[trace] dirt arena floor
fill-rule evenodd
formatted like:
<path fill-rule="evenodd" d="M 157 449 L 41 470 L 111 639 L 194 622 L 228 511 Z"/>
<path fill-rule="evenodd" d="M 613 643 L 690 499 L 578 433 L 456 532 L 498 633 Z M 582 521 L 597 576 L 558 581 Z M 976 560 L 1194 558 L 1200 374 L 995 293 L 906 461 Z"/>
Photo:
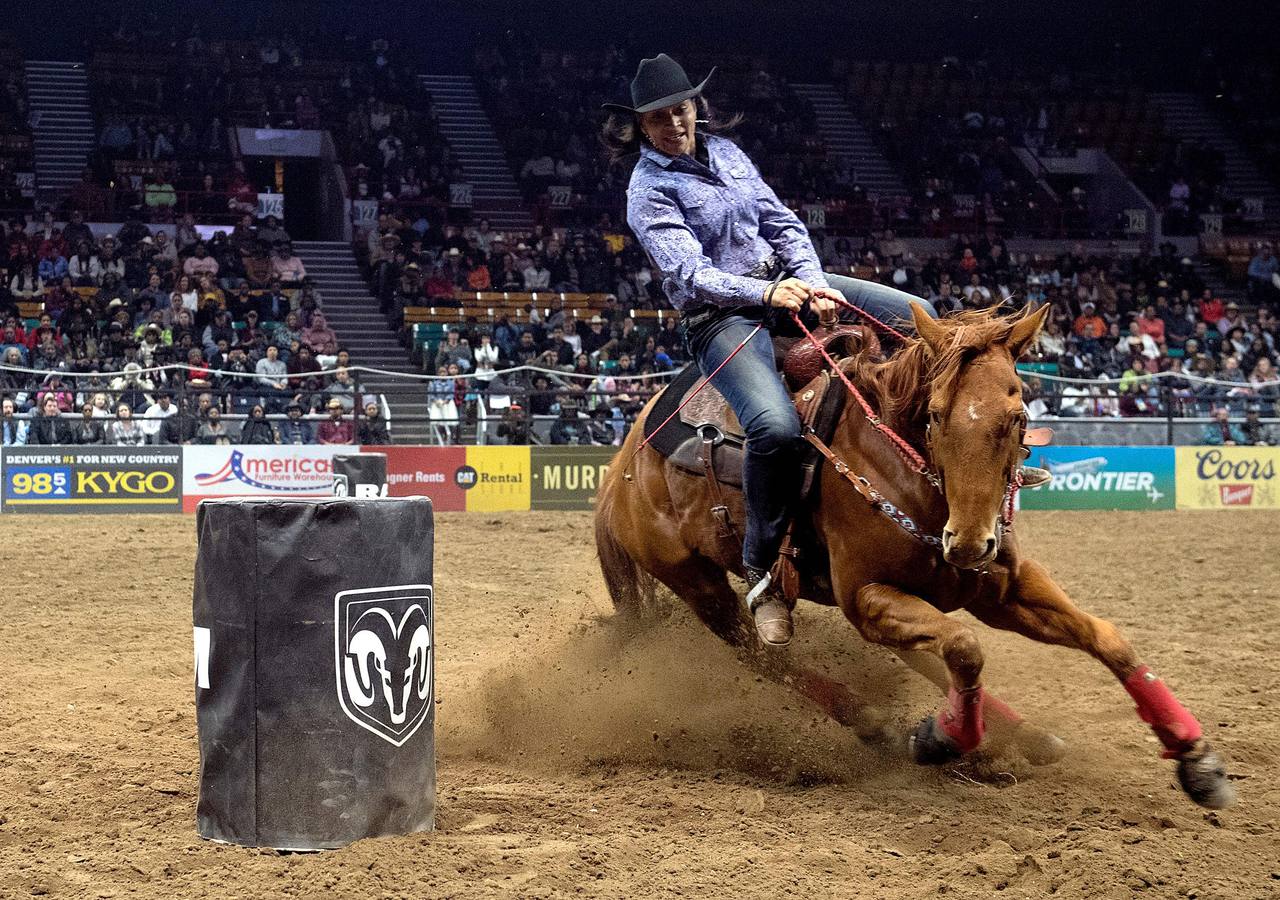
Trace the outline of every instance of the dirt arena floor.
<path fill-rule="evenodd" d="M 1123 626 L 1229 759 L 1240 804 L 1213 814 L 1189 803 L 1122 689 L 1091 659 L 982 628 L 989 687 L 1071 743 L 1064 761 L 1034 769 L 1019 758 L 992 757 L 941 770 L 918 768 L 895 753 L 871 749 L 778 686 L 759 682 L 680 609 L 667 624 L 626 640 L 610 625 L 586 513 L 441 514 L 437 548 L 438 831 L 363 842 L 332 853 L 286 855 L 203 842 L 194 833 L 197 774 L 191 640 L 192 517 L 0 517 L 0 897 L 110 897 L 880 897 L 1256 898 L 1280 896 L 1280 660 L 1280 514 L 1172 513 L 1024 513 L 1018 521 L 1026 546 L 1049 565 L 1080 603 Z M 831 611 L 806 607 L 799 616 L 796 655 L 848 681 L 894 716 L 900 733 L 939 704 L 935 691 L 887 653 L 867 646 Z"/>

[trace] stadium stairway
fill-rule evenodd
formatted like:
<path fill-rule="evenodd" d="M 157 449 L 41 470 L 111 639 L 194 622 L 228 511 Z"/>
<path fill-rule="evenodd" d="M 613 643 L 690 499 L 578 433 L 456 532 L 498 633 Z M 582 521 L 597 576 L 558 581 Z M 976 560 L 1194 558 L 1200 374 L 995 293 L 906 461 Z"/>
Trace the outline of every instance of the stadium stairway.
<path fill-rule="evenodd" d="M 294 240 L 292 245 L 322 297 L 322 310 L 343 346 L 350 350 L 353 365 L 370 367 L 395 373 L 421 374 L 388 327 L 388 323 L 362 276 L 350 245 L 344 242 Z M 356 379 L 365 392 L 385 394 L 391 413 L 390 425 L 395 443 L 425 443 L 427 436 L 426 424 L 413 419 L 425 415 L 426 386 L 391 375 L 360 373 Z"/>
<path fill-rule="evenodd" d="M 789 86 L 795 94 L 813 105 L 818 121 L 819 132 L 833 152 L 849 161 L 859 182 L 869 193 L 890 194 L 907 194 L 906 187 L 897 173 L 877 148 L 871 136 L 854 115 L 836 88 L 830 84 L 807 83 L 793 83 Z"/>
<path fill-rule="evenodd" d="M 1248 153 L 1226 130 L 1200 97 L 1193 93 L 1154 93 L 1147 96 L 1150 102 L 1161 111 L 1166 128 L 1180 139 L 1191 141 L 1202 141 L 1222 153 L 1224 157 L 1227 193 L 1235 198 L 1262 197 L 1266 230 L 1273 231 L 1280 227 L 1280 191 L 1262 172 Z"/>
<path fill-rule="evenodd" d="M 420 79 L 432 95 L 441 129 L 472 186 L 474 219 L 487 218 L 494 230 L 525 230 L 531 228 L 533 223 L 511 171 L 505 154 L 493 131 L 491 123 L 469 76 L 445 75 L 421 75 Z"/>
<path fill-rule="evenodd" d="M 25 64 L 25 76 L 29 106 L 32 112 L 35 166 L 37 187 L 42 196 L 72 186 L 78 181 L 95 143 L 94 123 L 89 101 L 87 69 L 83 62 L 27 60 Z"/>

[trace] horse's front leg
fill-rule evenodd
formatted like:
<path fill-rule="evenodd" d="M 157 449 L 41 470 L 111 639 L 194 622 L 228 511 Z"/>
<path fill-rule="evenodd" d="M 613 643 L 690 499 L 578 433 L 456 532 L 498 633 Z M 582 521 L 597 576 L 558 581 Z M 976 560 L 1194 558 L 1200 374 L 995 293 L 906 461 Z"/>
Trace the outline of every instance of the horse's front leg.
<path fill-rule="evenodd" d="M 917 762 L 934 764 L 946 762 L 977 748 L 983 737 L 983 694 L 980 678 L 984 660 L 981 648 L 972 629 L 963 623 L 950 618 L 920 598 L 884 584 L 870 584 L 859 588 L 852 599 L 841 602 L 841 609 L 866 640 L 897 650 L 927 651 L 937 655 L 945 664 L 950 679 L 946 707 L 939 715 L 926 718 L 911 735 L 911 751 Z"/>
<path fill-rule="evenodd" d="M 1203 737 L 1200 724 L 1178 701 L 1164 683 L 1140 661 L 1131 644 L 1113 624 L 1078 609 L 1042 566 L 1030 560 L 1022 562 L 1008 597 L 1002 601 L 973 604 L 967 609 L 983 622 L 994 627 L 1011 630 L 1038 641 L 1079 649 L 1101 661 L 1124 686 L 1136 703 L 1139 717 L 1150 726 L 1165 748 L 1164 757 L 1178 759 L 1178 775 L 1183 788 L 1195 802 L 1213 809 L 1231 805 L 1235 793 L 1226 776 L 1224 762 Z"/>
<path fill-rule="evenodd" d="M 987 748 L 997 752 L 1012 744 L 1032 765 L 1046 765 L 1058 761 L 1065 755 L 1066 745 L 1059 737 L 1043 728 L 1026 720 L 1000 698 L 984 688 L 983 714 L 987 735 Z M 946 696 L 951 686 L 949 672 L 941 658 L 923 651 L 895 649 L 895 653 L 906 665 L 931 682 Z"/>

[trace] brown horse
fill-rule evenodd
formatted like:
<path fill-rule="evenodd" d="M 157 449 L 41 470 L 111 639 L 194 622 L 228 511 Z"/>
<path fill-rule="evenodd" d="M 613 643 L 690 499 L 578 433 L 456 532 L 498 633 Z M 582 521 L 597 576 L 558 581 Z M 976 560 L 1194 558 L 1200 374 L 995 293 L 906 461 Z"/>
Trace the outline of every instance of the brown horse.
<path fill-rule="evenodd" d="M 1214 808 L 1231 804 L 1234 794 L 1219 756 L 1203 738 L 1199 724 L 1148 669 L 1116 627 L 1077 608 L 1041 565 L 1025 556 L 1004 514 L 1021 457 L 1025 420 L 1015 362 L 1039 331 L 1048 310 L 1011 317 L 976 311 L 937 321 L 914 309 L 917 334 L 888 359 L 854 357 L 840 366 L 876 407 L 881 423 L 919 450 L 932 471 L 917 472 L 855 403 L 848 403 L 833 434 L 820 482 L 800 515 L 811 529 L 816 550 L 829 566 L 829 583 L 806 593 L 807 600 L 838 606 L 864 639 L 891 648 L 948 694 L 942 713 L 926 718 L 908 739 L 913 756 L 920 763 L 943 763 L 976 749 L 989 726 L 993 736 L 1014 743 L 1034 763 L 1060 756 L 1062 742 L 1025 722 L 981 686 L 983 653 L 973 629 L 945 614 L 963 608 L 983 622 L 1039 641 L 1084 650 L 1108 668 L 1135 700 L 1139 715 L 1162 741 L 1166 758 L 1176 758 L 1182 787 L 1197 803 Z M 742 602 L 731 588 L 726 573 L 741 573 L 740 546 L 717 531 L 707 480 L 682 471 L 642 442 L 643 420 L 633 427 L 600 491 L 596 517 L 597 546 L 607 588 L 620 615 L 644 617 L 647 591 L 654 578 L 684 600 L 705 624 L 763 670 L 795 687 L 839 722 L 872 734 L 861 705 L 840 683 L 787 664 L 783 653 L 759 647 Z M 739 526 L 745 516 L 740 494 L 727 488 L 722 492 Z"/>

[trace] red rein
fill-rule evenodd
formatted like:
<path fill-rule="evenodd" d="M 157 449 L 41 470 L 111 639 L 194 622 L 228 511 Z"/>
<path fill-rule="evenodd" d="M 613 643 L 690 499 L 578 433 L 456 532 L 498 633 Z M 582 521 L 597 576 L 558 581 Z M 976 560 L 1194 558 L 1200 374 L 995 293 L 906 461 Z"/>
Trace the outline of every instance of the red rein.
<path fill-rule="evenodd" d="M 857 400 L 864 414 L 873 427 L 888 439 L 918 474 L 929 475 L 928 464 L 918 452 L 904 439 L 881 421 L 869 403 L 843 372 L 837 363 L 804 324 L 799 315 L 793 312 L 792 319 L 830 367 L 832 371 L 843 383 L 849 393 Z M 866 313 L 846 301 L 841 304 L 858 311 L 879 326 L 901 337 L 900 333 Z"/>

